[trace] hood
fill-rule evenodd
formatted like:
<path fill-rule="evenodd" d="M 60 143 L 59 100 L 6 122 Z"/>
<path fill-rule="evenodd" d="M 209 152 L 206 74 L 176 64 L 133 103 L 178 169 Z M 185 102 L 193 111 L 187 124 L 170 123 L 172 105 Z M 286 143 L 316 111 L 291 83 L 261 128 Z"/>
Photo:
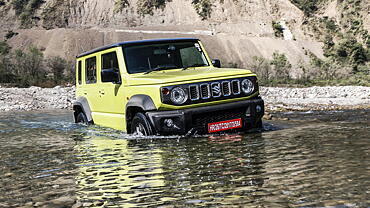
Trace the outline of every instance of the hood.
<path fill-rule="evenodd" d="M 176 70 L 169 70 L 157 71 L 149 73 L 150 74 L 131 75 L 128 81 L 128 85 L 132 86 L 141 85 L 155 85 L 168 84 L 172 83 L 181 82 L 201 81 L 205 79 L 220 78 L 225 78 L 225 79 L 238 76 L 246 75 L 250 75 L 253 73 L 249 70 L 244 69 L 222 68 L 196 68 L 198 69 Z"/>

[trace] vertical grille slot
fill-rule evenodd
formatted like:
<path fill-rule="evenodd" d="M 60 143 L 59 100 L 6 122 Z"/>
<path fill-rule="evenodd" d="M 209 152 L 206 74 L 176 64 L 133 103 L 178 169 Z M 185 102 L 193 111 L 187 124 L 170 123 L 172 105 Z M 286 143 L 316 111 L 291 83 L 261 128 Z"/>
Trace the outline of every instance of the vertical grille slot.
<path fill-rule="evenodd" d="M 203 99 L 209 99 L 210 97 L 210 93 L 211 95 L 210 91 L 210 87 L 209 84 L 201 84 L 200 87 L 200 97 Z"/>
<path fill-rule="evenodd" d="M 189 85 L 190 98 L 192 101 L 199 100 L 200 98 L 199 92 L 199 88 L 198 85 L 191 85 L 190 87 Z"/>
<path fill-rule="evenodd" d="M 222 92 L 223 96 L 230 96 L 231 94 L 231 85 L 229 81 L 225 81 L 221 83 L 222 87 Z"/>
<path fill-rule="evenodd" d="M 235 95 L 239 95 L 241 91 L 240 90 L 240 81 L 238 80 L 233 80 L 231 81 L 232 93 Z"/>
<path fill-rule="evenodd" d="M 215 83 L 211 83 L 211 91 L 212 97 L 217 98 L 217 97 L 221 97 L 222 94 L 221 85 L 219 82 L 213 82 Z"/>

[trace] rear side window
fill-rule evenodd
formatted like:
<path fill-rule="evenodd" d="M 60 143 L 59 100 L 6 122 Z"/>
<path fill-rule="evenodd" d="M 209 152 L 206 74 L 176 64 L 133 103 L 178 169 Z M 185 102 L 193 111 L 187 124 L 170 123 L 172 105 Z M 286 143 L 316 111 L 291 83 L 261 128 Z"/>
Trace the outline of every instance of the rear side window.
<path fill-rule="evenodd" d="M 96 57 L 91 57 L 93 58 L 86 59 L 85 68 L 86 80 L 86 84 L 91 84 L 96 83 L 97 79 L 96 74 Z"/>
<path fill-rule="evenodd" d="M 80 61 L 78 61 L 78 76 L 77 74 L 78 78 L 78 84 L 81 85 L 82 83 L 82 62 Z"/>
<path fill-rule="evenodd" d="M 119 69 L 117 57 L 116 52 L 112 52 L 110 53 L 109 53 L 102 55 L 102 69 Z"/>

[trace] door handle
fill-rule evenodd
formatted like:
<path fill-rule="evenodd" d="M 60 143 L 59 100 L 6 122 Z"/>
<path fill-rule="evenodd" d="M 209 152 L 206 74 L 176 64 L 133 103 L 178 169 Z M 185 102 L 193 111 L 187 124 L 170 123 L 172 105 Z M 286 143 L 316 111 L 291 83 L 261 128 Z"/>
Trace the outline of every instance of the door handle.
<path fill-rule="evenodd" d="M 83 91 L 83 94 L 86 95 L 88 94 L 87 91 Z"/>
<path fill-rule="evenodd" d="M 104 90 L 100 90 L 99 92 L 102 96 L 103 94 L 104 96 L 105 92 Z"/>

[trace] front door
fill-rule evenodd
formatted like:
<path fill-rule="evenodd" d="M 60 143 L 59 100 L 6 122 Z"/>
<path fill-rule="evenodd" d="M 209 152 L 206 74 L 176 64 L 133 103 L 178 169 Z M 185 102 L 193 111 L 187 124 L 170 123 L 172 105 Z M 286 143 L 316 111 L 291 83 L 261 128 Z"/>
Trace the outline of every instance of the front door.
<path fill-rule="evenodd" d="M 117 50 L 118 49 L 114 48 L 103 52 L 100 57 L 99 76 L 98 98 L 99 100 L 98 111 L 102 120 L 102 125 L 110 126 L 116 129 L 125 130 L 125 126 L 124 105 L 124 93 L 122 84 L 117 84 L 110 82 L 104 82 L 101 78 L 101 71 L 104 69 L 114 69 L 118 71 L 120 69 L 117 57 Z"/>

